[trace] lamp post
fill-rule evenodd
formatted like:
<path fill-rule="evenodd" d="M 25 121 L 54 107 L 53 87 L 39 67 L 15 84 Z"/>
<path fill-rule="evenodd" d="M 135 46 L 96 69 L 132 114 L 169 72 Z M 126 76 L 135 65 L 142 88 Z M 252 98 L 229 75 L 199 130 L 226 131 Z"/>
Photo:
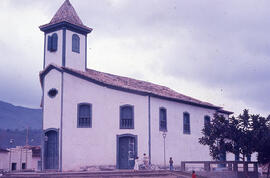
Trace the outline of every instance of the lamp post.
<path fill-rule="evenodd" d="M 12 147 L 11 149 L 13 142 L 14 144 L 14 139 L 10 139 L 10 143 L 9 141 L 10 145 L 10 149 L 9 162 L 9 171 L 11 171 L 11 159 Z"/>
<path fill-rule="evenodd" d="M 165 145 L 166 134 L 165 130 L 162 134 L 164 142 L 164 169 L 166 169 L 166 157 L 165 152 L 166 154 Z"/>

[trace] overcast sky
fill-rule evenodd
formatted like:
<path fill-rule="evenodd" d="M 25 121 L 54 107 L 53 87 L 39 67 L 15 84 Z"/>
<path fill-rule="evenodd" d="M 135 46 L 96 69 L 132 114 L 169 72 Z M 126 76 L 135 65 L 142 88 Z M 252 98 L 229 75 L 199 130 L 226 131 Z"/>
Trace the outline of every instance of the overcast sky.
<path fill-rule="evenodd" d="M 167 86 L 183 94 L 221 106 L 238 114 L 245 108 L 249 109 L 253 113 L 258 113 L 265 116 L 270 114 L 270 19 L 270 0 L 251 1 L 247 0 L 207 0 L 201 1 L 193 0 L 80 0 L 70 0 L 84 24 L 94 29 L 88 36 L 88 68 L 147 81 Z M 1 56 L 0 71 L 0 99 L 17 105 L 28 106 L 35 108 L 39 108 L 41 97 L 41 90 L 38 73 L 42 70 L 43 62 L 43 46 L 44 34 L 39 30 L 38 26 L 48 23 L 61 5 L 65 0 L 0 0 L 0 52 Z"/>

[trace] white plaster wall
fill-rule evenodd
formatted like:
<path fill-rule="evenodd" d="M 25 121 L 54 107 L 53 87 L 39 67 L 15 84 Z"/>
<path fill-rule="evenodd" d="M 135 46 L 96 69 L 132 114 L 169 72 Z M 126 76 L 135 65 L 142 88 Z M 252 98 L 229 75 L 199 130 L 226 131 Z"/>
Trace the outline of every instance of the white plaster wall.
<path fill-rule="evenodd" d="M 160 99 L 151 97 L 151 136 L 152 164 L 164 165 L 164 141 L 162 136 L 162 132 L 159 131 L 159 108 L 164 106 L 167 110 L 167 133 L 165 141 L 165 145 L 166 165 L 168 165 L 169 157 L 172 157 L 174 161 L 174 165 L 180 165 L 181 161 L 211 161 L 211 157 L 209 155 L 209 150 L 207 146 L 204 146 L 198 143 L 198 138 L 202 137 L 201 131 L 204 125 L 204 116 L 208 114 L 211 118 L 216 110 L 207 109 L 190 105 Z M 190 115 L 190 124 L 191 134 L 183 134 L 183 113 L 187 111 Z"/>
<path fill-rule="evenodd" d="M 38 161 L 42 160 L 39 158 L 41 157 L 31 157 L 31 161 L 29 163 L 29 167 L 31 167 L 31 169 L 36 170 L 38 170 Z"/>
<path fill-rule="evenodd" d="M 26 163 L 27 165 L 26 169 L 37 170 L 37 165 L 35 165 L 32 155 L 32 150 L 25 149 L 20 147 L 16 147 L 11 149 L 11 163 L 16 163 L 16 170 L 22 170 L 22 163 Z M 9 157 L 10 155 L 8 153 L 8 164 L 9 162 Z M 38 158 L 39 160 L 41 159 L 39 158 Z"/>
<path fill-rule="evenodd" d="M 45 69 L 49 64 L 53 63 L 56 64 L 60 66 L 62 66 L 62 48 L 63 30 L 59 30 L 51 33 L 46 34 L 46 39 L 45 37 L 46 42 L 45 47 Z M 48 45 L 47 46 L 48 40 L 48 36 L 54 34 L 52 33 L 57 33 L 58 36 L 57 51 L 53 52 L 48 51 L 47 47 Z"/>
<path fill-rule="evenodd" d="M 116 165 L 116 151 L 117 135 L 124 134 L 133 134 L 138 136 L 138 156 L 142 156 L 143 152 L 148 154 L 148 96 L 143 96 L 120 91 L 107 88 L 64 73 L 63 120 L 63 149 L 62 153 L 63 157 L 63 170 L 78 170 L 80 167 L 102 165 Z M 173 158 L 175 165 L 180 165 L 181 161 L 202 161 L 211 160 L 208 147 L 198 144 L 198 138 L 202 136 L 201 131 L 204 125 L 204 116 L 207 115 L 213 117 L 214 110 L 183 104 L 151 97 L 151 156 L 153 164 L 163 165 L 163 141 L 162 132 L 159 131 L 159 108 L 164 106 L 167 110 L 167 126 L 168 130 L 166 138 L 166 164 L 168 165 L 169 156 Z M 45 77 L 44 114 L 44 129 L 49 128 L 60 128 L 61 108 L 61 73 L 55 70 L 51 70 Z M 77 104 L 82 102 L 92 103 L 92 128 L 77 128 Z M 134 106 L 135 129 L 119 129 L 119 107 L 125 104 L 129 104 Z M 183 134 L 183 112 L 189 112 L 190 116 L 191 134 Z M 58 95 L 53 99 L 48 97 L 47 93 L 51 87 L 58 89 Z"/>
<path fill-rule="evenodd" d="M 69 67 L 75 69 L 84 71 L 85 69 L 85 38 L 86 38 L 85 36 L 78 33 L 73 32 L 69 30 L 66 30 L 66 67 Z M 80 38 L 80 53 L 73 52 L 72 49 L 72 36 L 73 34 L 77 34 Z"/>
<path fill-rule="evenodd" d="M 63 170 L 74 170 L 84 166 L 105 165 L 116 165 L 117 134 L 133 134 L 138 136 L 138 155 L 142 155 L 144 152 L 148 153 L 148 110 L 147 97 L 109 89 L 75 77 L 68 74 L 64 73 L 64 102 L 63 109 L 64 107 L 63 118 Z M 92 104 L 92 128 L 77 128 L 77 104 L 82 102 L 87 102 Z M 119 111 L 120 105 L 129 104 L 134 106 L 134 119 L 135 129 L 119 129 Z"/>
<path fill-rule="evenodd" d="M 0 169 L 6 170 L 6 172 L 9 168 L 9 153 L 7 152 L 0 152 Z"/>
<path fill-rule="evenodd" d="M 45 130 L 49 128 L 54 128 L 58 129 L 60 128 L 61 108 L 61 84 L 62 76 L 61 72 L 58 71 L 54 69 L 53 69 L 45 76 L 44 81 L 44 102 L 43 123 L 43 130 Z M 53 98 L 50 98 L 48 95 L 48 91 L 53 88 L 54 88 L 58 90 L 58 94 Z"/>

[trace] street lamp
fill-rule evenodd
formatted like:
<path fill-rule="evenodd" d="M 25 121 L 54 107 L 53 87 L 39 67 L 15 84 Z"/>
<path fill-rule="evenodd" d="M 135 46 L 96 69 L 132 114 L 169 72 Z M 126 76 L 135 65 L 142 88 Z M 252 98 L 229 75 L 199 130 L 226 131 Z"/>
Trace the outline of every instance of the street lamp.
<path fill-rule="evenodd" d="M 165 141 L 167 132 L 166 134 L 165 130 L 162 134 L 164 142 L 164 167 L 166 170 L 166 158 L 165 151 L 166 153 L 165 146 Z"/>
<path fill-rule="evenodd" d="M 12 146 L 13 142 L 14 144 L 14 139 L 10 139 L 9 144 L 10 142 L 10 149 L 9 162 L 9 171 L 11 171 L 11 158 L 12 148 L 11 150 Z"/>
<path fill-rule="evenodd" d="M 44 141 L 47 142 L 48 140 L 48 136 L 45 135 L 44 137 Z"/>

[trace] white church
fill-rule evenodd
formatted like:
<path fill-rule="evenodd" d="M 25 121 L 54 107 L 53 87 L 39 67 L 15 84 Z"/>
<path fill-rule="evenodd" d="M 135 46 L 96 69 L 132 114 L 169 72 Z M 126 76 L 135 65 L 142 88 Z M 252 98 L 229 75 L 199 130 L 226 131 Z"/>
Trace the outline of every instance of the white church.
<path fill-rule="evenodd" d="M 165 160 L 168 166 L 169 157 L 173 158 L 175 166 L 180 165 L 181 161 L 204 161 L 211 160 L 208 147 L 198 144 L 198 138 L 202 136 L 201 132 L 205 122 L 209 122 L 215 111 L 227 117 L 232 113 L 212 104 L 181 94 L 167 87 L 148 82 L 102 72 L 87 68 L 87 35 L 91 33 L 92 29 L 84 25 L 68 0 L 65 1 L 48 24 L 40 26 L 40 30 L 44 32 L 44 64 L 43 69 L 40 73 L 40 80 L 43 94 L 42 99 L 43 121 L 42 166 L 43 170 L 51 170 L 62 171 L 79 170 L 84 167 L 97 167 L 108 166 L 117 169 L 133 169 L 135 156 L 142 157 L 143 153 L 146 153 L 151 164 L 163 166 Z"/>

